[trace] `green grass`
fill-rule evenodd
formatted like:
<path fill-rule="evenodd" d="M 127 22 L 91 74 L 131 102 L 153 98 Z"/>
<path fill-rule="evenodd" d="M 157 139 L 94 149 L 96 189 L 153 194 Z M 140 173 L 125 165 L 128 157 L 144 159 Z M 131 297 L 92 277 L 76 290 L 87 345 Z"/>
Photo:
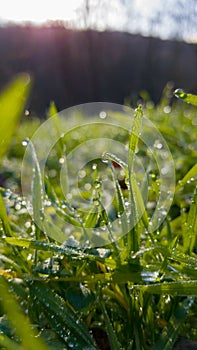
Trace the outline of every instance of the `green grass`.
<path fill-rule="evenodd" d="M 32 160 L 34 175 L 32 179 L 32 197 L 33 213 L 31 218 L 27 209 L 27 198 L 22 197 L 20 185 L 20 168 L 24 153 L 23 140 L 31 136 L 40 124 L 37 120 L 23 120 L 11 140 L 11 136 L 17 128 L 19 110 L 4 127 L 4 134 L 9 128 L 9 138 L 1 155 L 2 163 L 1 174 L 9 174 L 0 190 L 0 349 L 79 349 L 105 349 L 103 344 L 112 350 L 172 349 L 179 335 L 197 341 L 197 199 L 196 184 L 197 128 L 196 107 L 170 99 L 170 89 L 167 89 L 158 105 L 154 106 L 151 101 L 144 101 L 143 106 L 136 109 L 134 118 L 129 131 L 113 136 L 128 145 L 128 157 L 126 161 L 116 156 L 115 148 L 114 153 L 106 152 L 103 156 L 104 163 L 99 160 L 88 163 L 86 170 L 87 178 L 81 178 L 80 186 L 83 195 L 91 204 L 90 210 L 84 211 L 84 204 L 77 207 L 65 201 L 59 181 L 61 169 L 57 160 L 63 156 L 65 144 L 71 151 L 76 146 L 77 138 L 73 138 L 71 133 L 60 139 L 55 146 L 46 167 L 46 177 L 42 177 L 35 147 L 30 141 L 26 140 Z M 158 198 L 160 186 L 158 173 L 147 170 L 149 181 L 148 202 L 144 204 L 142 186 L 139 186 L 135 176 L 134 160 L 136 151 L 148 161 L 147 149 L 140 139 L 140 132 L 143 115 L 147 116 L 161 132 L 168 144 L 174 160 L 176 176 L 176 190 L 171 208 L 163 223 L 153 232 L 148 232 L 148 226 Z M 102 174 L 108 174 L 113 184 L 115 193 L 110 210 L 106 210 L 103 204 L 105 197 L 102 186 Z M 102 240 L 99 248 L 90 246 L 88 242 L 91 238 L 89 227 L 96 227 L 100 231 L 104 225 L 108 244 L 102 247 Z M 15 95 L 15 89 L 20 90 L 23 102 L 27 94 L 21 77 L 20 84 L 5 92 L 3 98 L 11 102 Z M 128 232 L 123 236 L 119 235 L 114 243 L 111 223 L 116 215 L 121 218 L 117 226 L 120 232 Z M 190 103 L 197 104 L 195 96 L 176 91 L 177 96 Z M 69 237 L 65 242 L 63 222 L 74 225 Z M 56 118 L 53 126 L 57 135 L 61 135 L 61 126 Z M 87 179 L 92 185 L 91 189 L 84 190 L 84 183 Z M 103 131 L 97 127 L 94 131 L 96 140 Z M 55 107 L 52 103 L 49 114 L 49 119 L 55 112 Z M 127 226 L 133 219 L 135 224 L 129 231 Z M 81 137 L 87 136 L 88 131 L 86 127 Z M 108 129 L 105 134 L 112 135 L 113 129 Z M 123 214 L 128 210 L 127 220 Z M 0 119 L 5 114 L 0 111 Z"/>

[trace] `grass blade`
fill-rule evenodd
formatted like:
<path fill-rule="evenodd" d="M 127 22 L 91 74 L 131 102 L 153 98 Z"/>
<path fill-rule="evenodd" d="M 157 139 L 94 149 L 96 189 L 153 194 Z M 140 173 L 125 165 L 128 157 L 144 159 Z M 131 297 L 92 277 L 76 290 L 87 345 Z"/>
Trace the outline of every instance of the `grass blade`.
<path fill-rule="evenodd" d="M 33 350 L 37 349 L 42 350 L 48 350 L 47 346 L 40 340 L 36 338 L 36 334 L 33 331 L 29 322 L 27 318 L 21 311 L 13 295 L 11 294 L 8 286 L 7 283 L 3 277 L 0 277 L 0 295 L 2 299 L 2 302 L 3 308 L 10 322 L 15 329 L 17 334 L 21 340 L 23 349 Z"/>
<path fill-rule="evenodd" d="M 0 131 L 0 162 L 6 153 L 10 144 L 13 135 L 15 131 L 20 117 L 23 110 L 29 93 L 30 87 L 30 78 L 28 74 L 21 74 L 1 93 L 0 98 L 0 122 L 1 126 Z"/>
<path fill-rule="evenodd" d="M 177 89 L 174 91 L 174 95 L 178 98 L 184 101 L 185 102 L 186 102 L 195 106 L 197 106 L 197 95 L 192 94 L 188 94 L 186 93 L 181 89 Z"/>
<path fill-rule="evenodd" d="M 137 184 L 134 172 L 134 165 L 135 155 L 137 148 L 140 133 L 143 114 L 141 105 L 135 110 L 134 119 L 134 123 L 133 125 L 129 143 L 128 164 L 128 188 L 130 192 L 131 213 L 130 214 L 130 224 L 132 228 L 128 234 L 128 247 L 129 255 L 131 251 L 135 253 L 139 250 L 139 235 L 137 225 L 138 221 L 141 216 L 139 210 L 144 209 L 140 206 L 138 209 L 138 204 L 142 204 L 144 202 L 138 203 L 138 197 L 139 193 Z"/>
<path fill-rule="evenodd" d="M 175 342 L 176 341 L 180 331 L 181 327 L 185 321 L 188 311 L 191 306 L 192 303 L 190 299 L 186 299 L 182 304 L 182 305 L 177 308 L 172 316 L 169 321 L 167 327 L 165 327 L 158 342 L 153 346 L 152 350 L 161 350 L 159 349 L 166 350 L 172 350 Z"/>
<path fill-rule="evenodd" d="M 137 149 L 139 137 L 141 130 L 141 126 L 143 114 L 142 107 L 143 106 L 139 105 L 134 114 L 134 122 L 130 138 L 129 147 L 128 164 L 129 172 L 133 172 L 135 155 Z"/>
<path fill-rule="evenodd" d="M 0 193 L 0 219 L 2 222 L 3 227 L 5 235 L 8 237 L 12 237 L 13 235 L 10 227 L 8 218 L 7 216 L 5 204 L 3 199 Z"/>
<path fill-rule="evenodd" d="M 50 323 L 53 329 L 57 332 L 59 336 L 65 340 L 65 324 L 69 328 L 70 332 L 77 336 L 77 342 L 80 342 L 82 345 L 81 349 L 89 346 L 92 350 L 95 349 L 94 342 L 87 329 L 85 325 L 81 322 L 76 314 L 71 310 L 63 299 L 50 289 L 41 283 L 35 282 L 30 284 L 30 289 L 34 300 L 37 300 L 44 310 L 45 315 L 47 315 Z"/>
<path fill-rule="evenodd" d="M 178 185 L 176 186 L 175 191 L 176 193 L 179 190 L 189 182 L 194 180 L 197 176 L 197 164 L 195 164 L 187 173 L 183 178 L 183 179 L 179 181 Z"/>
<path fill-rule="evenodd" d="M 185 251 L 191 253 L 195 247 L 197 236 L 197 189 L 196 187 L 194 194 L 192 202 L 188 215 L 187 222 L 187 226 L 186 237 L 184 240 L 184 247 Z"/>
<path fill-rule="evenodd" d="M 116 334 L 111 323 L 105 306 L 104 302 L 100 300 L 99 306 L 100 304 L 101 308 L 101 309 L 103 313 L 105 321 L 106 326 L 106 330 L 109 340 L 111 347 L 111 349 L 116 350 L 120 350 L 121 348 L 121 346 L 116 336 Z"/>
<path fill-rule="evenodd" d="M 10 339 L 7 335 L 3 334 L 1 334 L 0 337 L 0 344 L 3 348 L 1 349 L 16 350 L 24 350 L 24 348 L 18 344 L 11 340 Z"/>
<path fill-rule="evenodd" d="M 134 287 L 148 293 L 152 294 L 181 296 L 197 296 L 197 280 L 188 280 L 190 281 L 185 281 L 167 282 L 152 284 L 153 285 L 136 286 Z"/>

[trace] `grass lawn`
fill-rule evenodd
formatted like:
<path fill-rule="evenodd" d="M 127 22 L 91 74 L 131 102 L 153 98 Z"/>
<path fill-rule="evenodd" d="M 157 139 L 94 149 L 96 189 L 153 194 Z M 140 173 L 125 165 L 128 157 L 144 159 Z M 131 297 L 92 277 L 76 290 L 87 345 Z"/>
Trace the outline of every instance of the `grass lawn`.
<path fill-rule="evenodd" d="M 187 348 L 197 349 L 197 195 L 196 188 L 197 166 L 197 97 L 179 90 L 175 92 L 178 99 L 172 98 L 172 88 L 167 85 L 159 104 L 155 106 L 150 100 L 143 100 L 135 110 L 111 111 L 108 118 L 102 111 L 99 124 L 90 119 L 86 126 L 82 110 L 62 122 L 60 116 L 52 117 L 57 113 L 55 105 L 51 103 L 47 119 L 43 122 L 30 116 L 19 119 L 31 86 L 27 75 L 21 75 L 0 95 L 0 116 L 1 120 L 0 139 L 0 289 L 0 348 L 12 350 L 82 349 L 119 350 L 162 350 L 179 349 L 178 340 Z M 54 131 L 55 139 L 47 155 L 43 174 L 40 153 L 49 138 L 50 129 Z M 108 151 L 105 139 L 111 139 Z M 66 127 L 67 133 L 61 133 Z"/>

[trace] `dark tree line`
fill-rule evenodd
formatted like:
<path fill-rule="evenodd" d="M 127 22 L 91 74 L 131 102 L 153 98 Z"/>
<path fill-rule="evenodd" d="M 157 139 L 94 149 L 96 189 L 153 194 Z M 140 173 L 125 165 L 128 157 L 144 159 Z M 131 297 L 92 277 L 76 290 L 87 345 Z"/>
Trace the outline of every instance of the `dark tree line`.
<path fill-rule="evenodd" d="M 17 73 L 26 71 L 30 73 L 33 79 L 32 93 L 29 102 L 29 109 L 38 115 L 43 116 L 51 100 L 55 101 L 59 109 L 61 109 L 78 104 L 94 101 L 108 101 L 122 104 L 127 96 L 135 96 L 142 90 L 147 90 L 154 101 L 158 101 L 164 87 L 168 81 L 173 81 L 176 87 L 181 87 L 197 93 L 197 45 L 188 44 L 176 41 L 164 41 L 153 38 L 147 38 L 120 32 L 99 32 L 91 30 L 83 31 L 68 30 L 58 24 L 53 26 L 40 28 L 31 26 L 27 27 L 11 26 L 0 28 L 0 89 Z"/>

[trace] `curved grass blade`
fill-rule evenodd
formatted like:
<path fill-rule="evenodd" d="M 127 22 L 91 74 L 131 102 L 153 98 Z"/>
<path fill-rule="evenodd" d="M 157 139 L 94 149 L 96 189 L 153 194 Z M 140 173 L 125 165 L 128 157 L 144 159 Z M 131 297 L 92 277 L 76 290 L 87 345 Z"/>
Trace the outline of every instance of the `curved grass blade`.
<path fill-rule="evenodd" d="M 189 182 L 194 180 L 197 176 L 197 164 L 195 164 L 187 173 L 183 178 L 184 179 L 180 180 L 175 189 L 175 193 L 176 192 L 179 190 Z"/>
<path fill-rule="evenodd" d="M 15 329 L 16 333 L 21 340 L 23 350 L 24 349 L 33 350 L 37 349 L 42 350 L 48 350 L 47 346 L 40 340 L 36 338 L 36 334 L 33 331 L 29 322 L 27 318 L 21 311 L 14 297 L 10 292 L 10 290 L 6 281 L 3 277 L 0 277 L 0 297 L 2 298 L 1 303 L 2 301 L 3 308 L 10 322 Z"/>
<path fill-rule="evenodd" d="M 13 82 L 0 94 L 0 126 L 1 124 L 0 131 L 0 162 L 7 151 L 11 141 L 12 136 L 15 131 L 20 117 L 24 108 L 27 98 L 29 94 L 30 86 L 30 76 L 27 74 L 22 74 L 13 80 Z"/>
<path fill-rule="evenodd" d="M 184 250 L 187 252 L 191 253 L 195 247 L 197 239 L 197 189 L 196 187 L 194 194 L 192 202 L 188 215 L 187 222 L 186 239 L 184 239 Z"/>
<path fill-rule="evenodd" d="M 10 227 L 8 218 L 7 216 L 5 204 L 3 199 L 0 193 L 0 220 L 1 220 L 4 232 L 7 237 L 12 237 L 13 235 L 12 231 Z"/>
<path fill-rule="evenodd" d="M 30 290 L 33 297 L 39 304 L 43 309 L 46 316 L 48 316 L 48 320 L 51 326 L 57 333 L 67 343 L 65 328 L 66 325 L 69 329 L 72 334 L 73 332 L 73 337 L 77 337 L 76 342 L 81 344 L 81 348 L 89 347 L 93 350 L 96 349 L 94 342 L 85 325 L 81 322 L 76 314 L 70 309 L 65 301 L 57 294 L 43 284 L 39 282 L 30 283 Z"/>
<path fill-rule="evenodd" d="M 145 292 L 152 294 L 166 295 L 179 296 L 197 296 L 197 280 L 191 280 L 187 281 L 183 281 L 169 282 L 158 283 L 150 285 L 141 286 L 136 284 L 135 288 L 139 289 Z"/>
<path fill-rule="evenodd" d="M 44 185 L 42 179 L 40 168 L 40 167 L 36 153 L 34 146 L 30 139 L 25 140 L 27 141 L 28 147 L 32 157 L 33 163 L 33 169 L 32 190 L 32 199 L 33 213 L 33 217 L 34 221 L 37 226 L 36 231 L 36 239 L 40 239 L 40 231 L 43 230 L 43 221 L 44 201 Z"/>
<path fill-rule="evenodd" d="M 128 187 L 130 194 L 130 202 L 131 206 L 130 221 L 131 227 L 133 227 L 128 234 L 128 247 L 129 255 L 131 251 L 135 253 L 139 250 L 139 231 L 137 225 L 141 216 L 144 212 L 141 213 L 140 210 L 143 209 L 141 205 L 138 208 L 138 197 L 139 193 L 137 184 L 134 172 L 134 165 L 135 155 L 137 148 L 141 127 L 143 114 L 141 105 L 135 110 L 134 117 L 134 121 L 131 132 L 129 144 L 128 161 Z M 134 219 L 135 226 L 131 225 Z"/>
<path fill-rule="evenodd" d="M 45 194 L 44 183 L 42 177 L 39 163 L 33 143 L 28 139 L 28 145 L 33 161 L 33 167 L 32 192 L 32 197 L 33 215 L 34 221 L 36 225 L 36 239 L 39 240 L 42 233 L 59 242 L 62 243 L 65 241 L 65 236 L 59 227 L 53 223 L 51 217 L 44 212 L 45 207 L 44 204 L 44 192 Z"/>
<path fill-rule="evenodd" d="M 114 184 L 115 182 L 115 186 L 117 201 L 118 211 L 118 215 L 120 218 L 122 228 L 122 232 L 124 236 L 129 230 L 127 222 L 126 211 L 125 203 L 124 198 L 121 187 L 118 180 L 113 167 L 112 160 L 111 162 L 109 159 L 108 164 L 112 173 Z"/>
<path fill-rule="evenodd" d="M 174 95 L 178 98 L 184 101 L 185 102 L 186 102 L 195 106 L 197 106 L 197 95 L 192 94 L 188 94 L 186 93 L 181 89 L 177 89 L 174 91 Z"/>

